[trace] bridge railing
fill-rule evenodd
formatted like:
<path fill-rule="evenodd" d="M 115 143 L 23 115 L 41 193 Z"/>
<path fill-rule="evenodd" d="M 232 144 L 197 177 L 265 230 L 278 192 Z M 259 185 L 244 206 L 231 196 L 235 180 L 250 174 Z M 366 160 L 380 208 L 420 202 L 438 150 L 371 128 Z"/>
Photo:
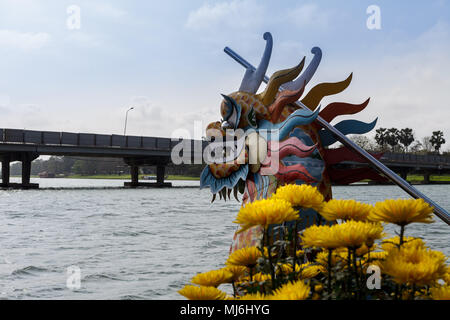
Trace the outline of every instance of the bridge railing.
<path fill-rule="evenodd" d="M 396 153 L 386 152 L 381 159 L 384 162 L 403 162 L 407 163 L 428 164 L 432 163 L 439 164 L 450 164 L 450 156 L 440 155 L 422 155 L 402 153 Z"/>
<path fill-rule="evenodd" d="M 157 137 L 135 136 L 112 135 L 83 133 L 61 132 L 43 131 L 39 131 L 16 129 L 0 129 L 0 143 L 17 143 L 26 144 L 49 145 L 92 147 L 128 148 L 139 149 L 171 150 L 175 145 L 179 143 L 179 140 L 173 140 L 169 138 Z M 191 141 L 193 147 L 194 140 Z"/>

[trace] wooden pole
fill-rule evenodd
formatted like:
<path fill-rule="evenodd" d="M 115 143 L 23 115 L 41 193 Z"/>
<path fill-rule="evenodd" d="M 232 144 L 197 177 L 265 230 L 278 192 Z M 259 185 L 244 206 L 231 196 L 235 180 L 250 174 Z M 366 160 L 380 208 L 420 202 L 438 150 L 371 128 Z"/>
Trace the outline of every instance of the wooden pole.
<path fill-rule="evenodd" d="M 450 214 L 443 208 L 434 201 L 415 188 L 370 154 L 348 138 L 337 129 L 322 118 L 319 115 L 316 119 L 319 124 L 325 129 L 331 132 L 336 138 L 339 141 L 351 150 L 362 157 L 367 162 L 373 166 L 377 170 L 388 178 L 410 195 L 415 198 L 421 198 L 428 203 L 434 208 L 434 212 L 441 220 L 450 225 Z M 224 51 L 236 61 L 247 69 L 255 70 L 255 67 L 238 54 L 228 47 L 225 47 Z M 300 108 L 309 110 L 306 106 L 299 101 L 294 103 Z M 266 84 L 270 79 L 265 75 L 263 80 Z M 283 86 L 280 86 L 280 90 L 282 90 Z"/>

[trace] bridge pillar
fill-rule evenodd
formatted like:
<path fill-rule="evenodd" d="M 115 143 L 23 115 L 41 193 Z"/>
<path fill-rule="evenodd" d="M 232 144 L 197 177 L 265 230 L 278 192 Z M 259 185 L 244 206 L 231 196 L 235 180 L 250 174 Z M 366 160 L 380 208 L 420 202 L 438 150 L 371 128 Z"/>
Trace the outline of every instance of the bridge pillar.
<path fill-rule="evenodd" d="M 125 182 L 124 185 L 126 187 L 150 187 L 161 188 L 170 187 L 173 185 L 169 182 L 164 182 L 165 174 L 165 169 L 167 164 L 171 160 L 164 158 L 158 159 L 158 162 L 154 159 L 140 158 L 125 158 L 124 160 L 130 167 L 131 178 L 131 182 Z M 156 182 L 139 182 L 138 177 L 139 169 L 138 171 L 139 166 L 148 166 L 151 165 L 156 166 Z"/>
<path fill-rule="evenodd" d="M 430 180 L 431 182 L 430 178 L 431 174 L 430 172 L 425 172 L 424 174 L 424 178 L 423 183 L 426 184 L 430 184 Z"/>
<path fill-rule="evenodd" d="M 31 168 L 31 164 L 32 160 L 29 154 L 27 153 L 23 153 L 22 156 L 22 187 L 28 187 L 30 184 Z"/>
<path fill-rule="evenodd" d="M 157 184 L 161 184 L 162 185 L 164 184 L 165 166 L 161 165 L 158 165 L 156 168 L 156 172 L 157 176 L 156 178 Z"/>
<path fill-rule="evenodd" d="M 166 182 L 164 181 L 165 177 L 165 170 L 166 166 L 164 165 L 157 165 L 156 170 L 157 175 L 156 179 L 157 178 L 156 182 L 155 187 L 164 188 L 168 187 L 172 187 L 172 183 L 170 182 Z"/>
<path fill-rule="evenodd" d="M 10 156 L 8 155 L 4 155 L 1 162 L 2 164 L 2 182 L 0 186 L 3 187 L 8 187 L 10 183 Z"/>
<path fill-rule="evenodd" d="M 33 152 L 12 152 L 1 156 L 2 166 L 2 182 L 0 185 L 0 187 L 18 189 L 32 189 L 39 188 L 39 185 L 35 183 L 30 183 L 31 171 L 31 165 L 32 161 L 38 157 L 38 154 Z M 21 183 L 10 183 L 10 163 L 14 161 L 22 161 L 22 179 Z"/>
<path fill-rule="evenodd" d="M 139 186 L 139 167 L 135 165 L 134 165 L 130 167 L 131 178 L 131 182 L 130 186 L 135 187 Z"/>

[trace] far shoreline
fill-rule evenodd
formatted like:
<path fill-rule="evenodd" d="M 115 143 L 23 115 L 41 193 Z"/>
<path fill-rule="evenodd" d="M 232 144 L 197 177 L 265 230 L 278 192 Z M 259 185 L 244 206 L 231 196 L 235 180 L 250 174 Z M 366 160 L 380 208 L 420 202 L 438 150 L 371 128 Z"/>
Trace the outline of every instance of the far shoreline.
<path fill-rule="evenodd" d="M 50 178 L 46 178 L 42 177 L 42 178 L 36 175 L 32 175 L 31 178 L 50 179 L 61 179 L 59 178 L 68 179 L 101 179 L 106 180 L 104 179 L 119 180 L 131 180 L 131 175 L 124 174 L 122 175 L 105 175 L 78 175 L 58 176 Z M 201 177 L 194 177 L 179 175 L 168 175 L 164 180 L 172 180 L 195 181 L 199 181 Z M 144 177 L 150 175 L 139 175 L 139 180 L 146 181 L 153 181 L 156 179 L 144 179 Z M 10 176 L 13 177 L 20 178 L 22 176 L 14 175 Z"/>
<path fill-rule="evenodd" d="M 92 179 L 115 180 L 131 180 L 131 174 L 124 174 L 120 175 L 114 174 L 85 175 L 77 174 L 72 175 L 50 177 L 56 179 L 62 178 L 69 179 Z M 450 184 L 450 175 L 433 175 L 430 180 L 430 185 L 443 185 Z M 164 180 L 181 181 L 199 181 L 201 177 L 196 177 L 181 175 L 169 175 L 164 178 Z M 422 175 L 413 175 L 408 175 L 407 181 L 413 185 L 425 185 L 428 183 L 424 183 Z M 367 180 L 363 180 L 359 183 L 354 185 L 391 185 L 395 183 L 389 182 L 382 183 L 372 182 Z M 145 174 L 139 174 L 139 181 L 155 181 L 156 179 L 153 175 Z M 48 178 L 40 177 L 37 175 L 32 175 L 31 178 L 49 179 Z M 20 178 L 20 175 L 11 175 L 11 177 Z M 153 179 L 146 179 L 143 177 L 149 177 L 153 177 Z"/>

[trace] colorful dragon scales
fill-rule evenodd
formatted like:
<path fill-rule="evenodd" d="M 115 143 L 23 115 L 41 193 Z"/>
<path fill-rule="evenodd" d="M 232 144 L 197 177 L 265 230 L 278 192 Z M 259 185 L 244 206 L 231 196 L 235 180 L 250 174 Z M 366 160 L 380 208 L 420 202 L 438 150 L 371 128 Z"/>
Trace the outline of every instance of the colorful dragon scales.
<path fill-rule="evenodd" d="M 231 191 L 237 200 L 238 193 L 243 194 L 243 204 L 270 196 L 278 186 L 291 183 L 300 184 L 309 184 L 317 187 L 327 201 L 332 198 L 331 183 L 347 184 L 365 179 L 380 180 L 385 179 L 371 168 L 339 169 L 338 163 L 345 161 L 365 161 L 345 147 L 330 149 L 329 146 L 336 142 L 335 137 L 319 125 L 315 118 L 319 115 L 329 123 L 337 116 L 359 113 L 368 105 L 369 99 L 360 104 L 337 102 L 330 103 L 320 111 L 319 103 L 324 97 L 342 92 L 350 85 L 352 73 L 344 81 L 333 83 L 320 83 L 315 86 L 302 98 L 306 86 L 313 76 L 321 61 L 322 53 L 320 48 L 314 47 L 311 51 L 315 56 L 304 71 L 305 58 L 297 65 L 292 68 L 278 71 L 273 74 L 262 92 L 257 93 L 265 75 L 272 51 L 273 41 L 271 33 L 265 33 L 266 46 L 260 63 L 256 70 L 247 69 L 238 91 L 225 95 L 220 108 L 222 120 L 208 124 L 205 135 L 212 141 L 209 146 L 214 150 L 215 156 L 204 169 L 201 175 L 201 188 L 209 187 L 215 200 L 217 194 L 224 199 L 230 198 Z M 364 134 L 373 129 L 377 121 L 366 123 L 355 120 L 344 120 L 334 126 L 345 134 Z M 231 250 L 255 244 L 261 237 L 261 229 L 253 228 L 235 235 Z M 311 209 L 302 228 L 320 222 L 318 214 Z M 293 103 L 301 99 L 302 104 L 310 109 L 300 109 Z"/>

